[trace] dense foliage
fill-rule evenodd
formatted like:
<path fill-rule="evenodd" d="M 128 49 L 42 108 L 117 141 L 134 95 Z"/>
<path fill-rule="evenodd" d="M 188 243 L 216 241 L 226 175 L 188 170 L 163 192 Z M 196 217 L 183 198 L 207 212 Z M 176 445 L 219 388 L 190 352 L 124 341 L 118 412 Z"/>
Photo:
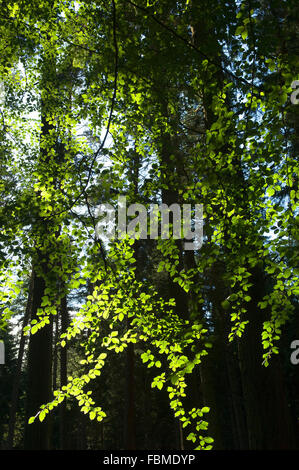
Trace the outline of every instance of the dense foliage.
<path fill-rule="evenodd" d="M 1 169 L 0 293 L 1 329 L 9 359 L 3 367 L 0 428 L 3 448 L 50 449 L 164 448 L 181 449 L 263 449 L 298 448 L 298 374 L 290 359 L 290 343 L 298 337 L 298 177 L 298 140 L 299 106 L 290 99 L 298 72 L 299 8 L 295 0 L 247 0 L 234 2 L 185 0 L 37 1 L 1 1 L 0 54 L 1 105 L 0 130 Z M 125 195 L 129 204 L 141 204 L 149 210 L 152 204 L 203 204 L 204 238 L 200 250 L 185 250 L 184 240 L 126 236 L 107 241 L 97 232 L 99 204 L 109 203 L 119 216 L 118 199 Z"/>

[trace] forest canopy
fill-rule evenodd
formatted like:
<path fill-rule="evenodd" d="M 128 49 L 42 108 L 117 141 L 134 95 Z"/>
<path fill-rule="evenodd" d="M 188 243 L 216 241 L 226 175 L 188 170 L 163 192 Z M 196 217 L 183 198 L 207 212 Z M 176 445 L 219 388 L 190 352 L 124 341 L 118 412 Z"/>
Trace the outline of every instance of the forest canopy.
<path fill-rule="evenodd" d="M 299 48 L 299 6 L 297 0 L 175 0 L 47 1 L 1 1 L 0 16 L 0 314 L 0 338 L 2 342 L 0 422 L 1 449 L 55 449 L 68 450 L 145 449 L 248 450 L 299 449 L 299 383 L 298 256 Z M 160 209 L 155 220 L 151 209 Z M 199 243 L 189 244 L 193 235 Z M 126 212 L 119 201 L 126 201 Z"/>

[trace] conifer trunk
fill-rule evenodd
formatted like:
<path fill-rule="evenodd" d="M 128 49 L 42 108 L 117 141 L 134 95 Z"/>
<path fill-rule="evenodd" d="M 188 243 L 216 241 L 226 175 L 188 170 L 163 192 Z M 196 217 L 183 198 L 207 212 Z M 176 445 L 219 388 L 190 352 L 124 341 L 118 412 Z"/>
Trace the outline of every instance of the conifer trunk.
<path fill-rule="evenodd" d="M 40 406 L 50 401 L 52 390 L 52 361 L 53 319 L 50 315 L 48 322 L 34 334 L 30 334 L 28 354 L 28 370 L 27 401 L 24 444 L 26 450 L 45 450 L 50 449 L 50 439 L 51 429 L 49 414 L 41 423 L 37 418 L 33 424 L 28 424 L 28 419 L 38 412 Z M 41 307 L 46 287 L 53 289 L 57 288 L 57 282 L 56 275 L 52 272 L 50 260 L 53 248 L 47 238 L 54 230 L 57 234 L 57 227 L 54 220 L 40 216 L 38 206 L 32 230 L 36 238 L 36 249 L 33 261 L 33 280 L 31 321 L 35 320 L 38 324 L 41 319 L 38 315 L 38 311 Z M 54 57 L 44 57 L 41 70 L 41 122 L 40 151 L 39 164 L 42 171 L 47 171 L 51 164 L 49 146 L 53 138 L 52 134 L 55 130 L 53 124 L 49 122 L 50 116 L 56 109 L 56 103 L 51 94 L 51 86 L 55 89 L 57 85 L 56 74 L 56 63 Z"/>
<path fill-rule="evenodd" d="M 46 325 L 35 334 L 30 336 L 28 358 L 27 404 L 25 430 L 24 444 L 25 450 L 45 450 L 50 449 L 50 423 L 49 414 L 42 423 L 38 419 L 32 424 L 28 425 L 28 420 L 31 416 L 35 416 L 41 405 L 46 403 L 51 399 L 52 381 L 52 320 Z M 44 294 L 45 286 L 45 282 L 43 278 L 34 271 L 33 276 L 32 305 L 31 320 L 38 320 L 37 311 L 41 305 L 41 301 Z"/>
<path fill-rule="evenodd" d="M 18 404 L 19 388 L 25 347 L 26 339 L 24 332 L 24 328 L 27 326 L 31 311 L 32 307 L 32 298 L 33 278 L 33 274 L 31 274 L 29 288 L 27 303 L 22 325 L 21 337 L 19 346 L 17 362 L 12 391 L 10 407 L 10 414 L 8 435 L 7 446 L 8 449 L 13 449 L 14 441 L 14 437 L 16 418 L 17 408 Z"/>

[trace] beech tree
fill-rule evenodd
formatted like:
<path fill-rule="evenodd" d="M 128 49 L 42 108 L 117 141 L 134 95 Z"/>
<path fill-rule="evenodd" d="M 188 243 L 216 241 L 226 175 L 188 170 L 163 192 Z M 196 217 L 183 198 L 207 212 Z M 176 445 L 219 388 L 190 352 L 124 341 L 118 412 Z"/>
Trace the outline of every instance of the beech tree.
<path fill-rule="evenodd" d="M 294 368 L 289 359 L 289 345 L 298 332 L 298 146 L 296 134 L 299 108 L 291 100 L 298 63 L 293 45 L 298 35 L 298 8 L 294 2 L 259 1 L 223 2 L 117 0 L 88 2 L 46 0 L 41 3 L 17 1 L 1 4 L 1 41 L 4 51 L 0 64 L 2 85 L 0 190 L 2 195 L 0 248 L 2 329 L 20 319 L 22 323 L 16 370 L 26 376 L 26 404 L 23 433 L 18 445 L 24 449 L 83 448 L 136 448 L 217 449 L 293 449 L 298 447 L 298 405 Z M 146 240 L 136 217 L 142 204 L 148 215 L 153 205 L 191 204 L 193 221 L 195 204 L 203 204 L 203 242 L 200 248 L 186 250 L 186 237 L 174 238 L 174 215 L 169 216 L 170 238 L 151 237 L 149 223 Z M 99 230 L 99 205 L 109 204 L 120 224 L 119 196 L 127 197 L 127 204 L 140 204 L 126 222 L 135 221 L 135 237 L 130 233 L 107 240 Z M 20 384 L 17 378 L 12 389 L 10 425 L 0 422 L 9 447 L 13 447 L 15 424 L 21 413 L 16 401 Z M 27 301 L 22 316 L 15 306 L 20 294 Z"/>

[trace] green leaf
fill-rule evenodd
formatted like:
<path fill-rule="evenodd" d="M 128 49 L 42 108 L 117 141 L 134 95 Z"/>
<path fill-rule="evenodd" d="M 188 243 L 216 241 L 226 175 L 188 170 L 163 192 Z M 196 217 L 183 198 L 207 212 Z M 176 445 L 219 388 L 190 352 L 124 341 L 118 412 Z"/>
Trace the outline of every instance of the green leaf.
<path fill-rule="evenodd" d="M 38 330 L 38 326 L 36 325 L 34 325 L 31 329 L 31 334 L 34 335 Z"/>
<path fill-rule="evenodd" d="M 210 410 L 210 408 L 208 407 L 204 407 L 200 410 L 204 413 L 208 413 Z"/>

